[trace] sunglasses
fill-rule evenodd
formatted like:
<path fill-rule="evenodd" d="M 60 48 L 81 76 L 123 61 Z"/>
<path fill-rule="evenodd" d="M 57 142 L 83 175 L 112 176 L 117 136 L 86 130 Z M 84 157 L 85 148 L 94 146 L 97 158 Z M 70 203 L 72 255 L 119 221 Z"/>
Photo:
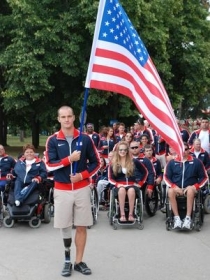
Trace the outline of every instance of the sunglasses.
<path fill-rule="evenodd" d="M 189 149 L 190 148 L 185 148 L 185 151 L 188 151 Z"/>
<path fill-rule="evenodd" d="M 119 149 L 119 152 L 127 152 L 127 149 Z"/>
<path fill-rule="evenodd" d="M 130 149 L 138 149 L 140 147 L 136 146 L 132 146 L 134 147 L 130 147 Z"/>

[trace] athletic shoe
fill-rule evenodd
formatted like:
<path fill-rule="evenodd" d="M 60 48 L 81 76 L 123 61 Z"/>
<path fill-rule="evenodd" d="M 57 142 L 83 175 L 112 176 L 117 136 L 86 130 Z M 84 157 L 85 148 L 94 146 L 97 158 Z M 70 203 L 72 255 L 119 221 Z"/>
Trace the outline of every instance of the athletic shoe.
<path fill-rule="evenodd" d="M 17 207 L 20 206 L 20 201 L 19 200 L 15 200 L 15 204 Z"/>
<path fill-rule="evenodd" d="M 85 275 L 90 275 L 92 273 L 90 268 L 87 267 L 86 263 L 82 262 L 81 262 L 77 264 L 75 262 L 74 266 L 74 270 L 80 272 Z"/>
<path fill-rule="evenodd" d="M 181 217 L 176 217 L 178 218 L 174 218 L 174 225 L 173 229 L 181 229 L 182 227 L 182 222 L 180 218 Z"/>
<path fill-rule="evenodd" d="M 162 213 L 166 213 L 166 206 L 164 206 L 160 209 Z"/>
<path fill-rule="evenodd" d="M 72 265 L 71 262 L 65 262 L 64 265 L 63 269 L 61 273 L 62 276 L 66 277 L 71 276 L 72 269 Z"/>
<path fill-rule="evenodd" d="M 182 227 L 182 229 L 185 229 L 190 230 L 191 228 L 191 219 L 187 217 L 184 219 L 184 221 Z"/>

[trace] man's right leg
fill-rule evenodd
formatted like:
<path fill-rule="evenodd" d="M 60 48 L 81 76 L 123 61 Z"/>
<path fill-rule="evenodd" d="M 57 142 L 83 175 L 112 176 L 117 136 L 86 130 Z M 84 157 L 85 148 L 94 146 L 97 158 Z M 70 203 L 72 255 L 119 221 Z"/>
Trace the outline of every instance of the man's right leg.
<path fill-rule="evenodd" d="M 72 271 L 72 267 L 70 251 L 72 240 L 72 227 L 68 227 L 68 228 L 61 229 L 61 234 L 63 238 L 64 247 L 65 249 L 65 260 L 63 269 L 61 273 L 61 275 L 65 277 L 70 276 Z"/>

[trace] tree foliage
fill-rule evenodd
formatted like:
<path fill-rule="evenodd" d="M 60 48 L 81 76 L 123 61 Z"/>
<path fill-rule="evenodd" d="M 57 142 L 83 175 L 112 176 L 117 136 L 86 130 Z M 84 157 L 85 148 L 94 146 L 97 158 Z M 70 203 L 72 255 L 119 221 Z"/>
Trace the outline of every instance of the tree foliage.
<path fill-rule="evenodd" d="M 83 101 L 83 88 L 89 60 L 98 6 L 98 1 L 92 0 L 67 0 L 63 1 L 53 0 L 2 0 L 0 6 L 0 103 L 10 122 L 23 128 L 34 125 L 34 120 L 44 128 L 55 125 L 56 111 L 60 105 L 69 104 L 75 109 L 76 115 L 80 112 Z M 208 14 L 209 2 L 193 0 L 189 1 L 177 0 L 134 0 L 130 1 L 122 0 L 121 2 L 130 18 L 143 40 L 162 79 L 175 110 L 182 117 L 199 114 L 201 109 L 207 106 L 210 84 L 210 21 L 205 20 Z M 94 122 L 96 126 L 103 123 L 108 124 L 110 119 L 132 120 L 128 117 L 136 118 L 137 112 L 133 103 L 124 96 L 119 96 L 113 93 L 94 90 L 90 90 L 88 102 L 88 121 Z"/>

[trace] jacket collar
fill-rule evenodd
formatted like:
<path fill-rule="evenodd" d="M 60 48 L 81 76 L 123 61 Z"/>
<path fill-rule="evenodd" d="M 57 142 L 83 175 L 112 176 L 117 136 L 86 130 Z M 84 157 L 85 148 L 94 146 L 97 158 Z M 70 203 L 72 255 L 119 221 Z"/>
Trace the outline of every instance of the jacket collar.
<path fill-rule="evenodd" d="M 66 140 L 66 138 L 62 130 L 61 130 L 59 131 L 58 131 L 57 135 L 57 139 Z M 79 135 L 79 131 L 78 130 L 74 128 L 73 137 L 73 138 L 77 138 Z"/>
<path fill-rule="evenodd" d="M 191 153 L 194 153 L 195 151 L 194 147 L 193 146 L 190 150 Z M 204 153 L 205 151 L 202 147 L 199 152 L 200 153 Z"/>

